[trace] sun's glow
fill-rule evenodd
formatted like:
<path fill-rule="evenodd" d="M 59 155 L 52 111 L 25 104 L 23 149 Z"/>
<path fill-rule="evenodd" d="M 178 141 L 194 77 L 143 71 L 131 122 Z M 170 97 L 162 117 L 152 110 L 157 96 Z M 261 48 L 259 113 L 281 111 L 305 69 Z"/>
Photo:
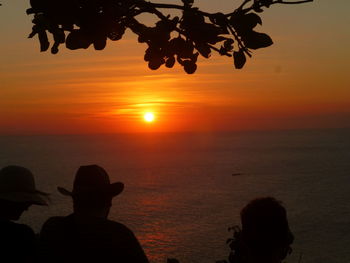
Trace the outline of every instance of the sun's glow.
<path fill-rule="evenodd" d="M 144 114 L 144 120 L 147 122 L 153 122 L 155 118 L 154 114 L 152 112 L 148 112 Z"/>

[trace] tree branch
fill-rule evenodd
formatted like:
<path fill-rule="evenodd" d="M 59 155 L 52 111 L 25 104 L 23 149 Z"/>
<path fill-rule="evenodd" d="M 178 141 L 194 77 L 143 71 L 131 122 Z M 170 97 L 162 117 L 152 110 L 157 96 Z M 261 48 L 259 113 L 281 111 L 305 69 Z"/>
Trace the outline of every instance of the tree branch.
<path fill-rule="evenodd" d="M 199 53 L 206 58 L 210 57 L 211 50 L 223 55 L 234 57 L 235 67 L 239 69 L 243 67 L 247 56 L 251 57 L 251 50 L 268 47 L 273 44 L 272 38 L 266 34 L 255 31 L 256 24 L 261 24 L 261 19 L 258 14 L 264 11 L 263 8 L 267 8 L 274 4 L 300 4 L 314 1 L 312 0 L 242 0 L 242 4 L 232 12 L 227 14 L 219 12 L 209 13 L 192 6 L 194 0 L 182 0 L 183 5 L 151 2 L 153 0 L 131 0 L 125 1 L 121 0 L 99 1 L 92 0 L 74 1 L 51 0 L 49 5 L 45 1 L 31 1 L 31 8 L 27 9 L 27 14 L 34 14 L 32 33 L 28 37 L 38 36 L 41 52 L 47 51 L 50 46 L 48 34 L 52 35 L 54 42 L 51 46 L 51 52 L 56 55 L 60 44 L 65 44 L 66 48 L 73 50 L 80 49 L 87 49 L 92 44 L 96 50 L 103 50 L 109 40 L 116 41 L 121 39 L 128 28 L 138 36 L 138 42 L 147 43 L 148 47 L 145 52 L 144 60 L 148 63 L 150 69 L 155 70 L 164 65 L 170 68 L 177 62 L 181 65 L 188 74 L 194 73 L 197 67 L 197 58 Z M 143 13 L 153 14 L 158 18 L 153 26 L 146 26 L 134 18 Z M 160 9 L 179 10 L 180 15 L 172 16 Z"/>
<path fill-rule="evenodd" d="M 304 3 L 313 2 L 313 0 L 306 0 L 296 1 L 290 2 L 281 0 L 277 0 L 277 1 L 273 3 L 286 4 L 300 4 Z"/>
<path fill-rule="evenodd" d="M 147 2 L 147 3 L 155 8 L 164 9 L 172 9 L 185 10 L 185 7 L 183 6 L 172 4 L 167 4 L 157 3 Z M 211 14 L 206 12 L 200 11 L 202 10 L 197 10 L 197 12 L 203 15 L 208 17 L 212 15 Z"/>

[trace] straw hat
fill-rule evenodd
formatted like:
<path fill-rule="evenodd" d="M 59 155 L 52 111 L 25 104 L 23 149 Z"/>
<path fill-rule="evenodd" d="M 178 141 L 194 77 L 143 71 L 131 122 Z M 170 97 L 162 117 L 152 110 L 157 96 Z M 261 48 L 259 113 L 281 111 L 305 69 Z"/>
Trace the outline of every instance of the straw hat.
<path fill-rule="evenodd" d="M 75 177 L 73 185 L 73 190 L 69 191 L 62 187 L 57 188 L 60 193 L 67 196 L 89 196 L 93 197 L 99 195 L 108 195 L 112 197 L 116 196 L 122 192 L 124 188 L 124 184 L 120 182 L 111 183 L 108 175 L 106 171 L 101 167 L 97 165 L 89 165 L 85 166 L 81 166 L 78 170 Z"/>
<path fill-rule="evenodd" d="M 11 165 L 5 167 L 0 170 L 0 199 L 19 203 L 26 202 L 38 205 L 47 205 L 47 201 L 43 198 L 49 195 L 36 189 L 33 175 L 31 171 L 23 167 Z"/>

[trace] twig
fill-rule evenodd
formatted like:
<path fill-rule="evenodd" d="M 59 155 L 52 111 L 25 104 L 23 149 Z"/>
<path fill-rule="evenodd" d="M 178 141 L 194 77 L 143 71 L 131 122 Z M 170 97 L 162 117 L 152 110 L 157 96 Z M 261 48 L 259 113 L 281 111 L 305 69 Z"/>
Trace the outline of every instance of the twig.
<path fill-rule="evenodd" d="M 221 54 L 219 49 L 214 46 L 210 44 L 208 44 L 209 47 L 214 50 L 220 54 Z M 222 55 L 228 56 L 226 57 L 231 57 L 233 56 L 227 53 L 223 54 Z"/>
<path fill-rule="evenodd" d="M 238 43 L 239 48 L 243 50 L 245 54 L 246 53 L 250 58 L 252 56 L 249 51 L 244 45 L 240 39 L 237 34 L 231 26 L 232 25 L 228 25 L 228 28 L 231 33 L 235 38 Z"/>
<path fill-rule="evenodd" d="M 239 8 L 232 12 L 225 15 L 227 17 L 234 15 L 237 11 L 241 11 L 245 14 L 254 9 L 253 3 L 250 7 L 243 9 L 243 8 L 245 4 L 251 1 L 252 0 L 245 0 L 241 6 Z M 312 2 L 315 0 L 304 0 L 294 1 L 290 2 L 281 0 L 277 0 L 273 2 L 269 5 L 276 4 L 288 4 L 290 5 L 295 4 L 299 4 Z"/>
<path fill-rule="evenodd" d="M 172 4 L 165 4 L 159 3 L 145 2 L 155 8 L 166 9 L 173 9 L 184 10 L 187 9 L 183 6 Z M 198 10 L 195 11 L 203 15 L 208 17 L 212 15 L 212 14 Z"/>
<path fill-rule="evenodd" d="M 313 2 L 313 0 L 306 0 L 296 1 L 290 2 L 281 0 L 277 0 L 277 1 L 273 3 L 286 4 L 298 4 L 310 2 Z"/>

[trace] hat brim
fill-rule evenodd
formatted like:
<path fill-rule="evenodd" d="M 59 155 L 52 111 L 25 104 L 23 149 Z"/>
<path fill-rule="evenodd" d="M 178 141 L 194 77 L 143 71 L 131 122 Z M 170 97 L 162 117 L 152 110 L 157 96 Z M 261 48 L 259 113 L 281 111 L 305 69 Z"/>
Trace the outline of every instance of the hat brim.
<path fill-rule="evenodd" d="M 122 192 L 124 188 L 124 184 L 120 182 L 116 182 L 109 185 L 109 187 L 108 187 L 102 191 L 96 191 L 96 189 L 90 188 L 92 189 L 88 189 L 80 190 L 70 191 L 62 187 L 57 187 L 57 189 L 62 195 L 69 196 L 75 196 L 80 194 L 85 193 L 85 194 L 90 192 L 93 193 L 107 193 L 114 197 L 118 195 Z"/>
<path fill-rule="evenodd" d="M 43 206 L 48 205 L 47 199 L 46 201 L 43 197 L 44 196 L 48 196 L 48 194 L 40 191 L 36 191 L 34 192 L 14 192 L 0 193 L 0 199 L 20 203 L 29 203 Z"/>

